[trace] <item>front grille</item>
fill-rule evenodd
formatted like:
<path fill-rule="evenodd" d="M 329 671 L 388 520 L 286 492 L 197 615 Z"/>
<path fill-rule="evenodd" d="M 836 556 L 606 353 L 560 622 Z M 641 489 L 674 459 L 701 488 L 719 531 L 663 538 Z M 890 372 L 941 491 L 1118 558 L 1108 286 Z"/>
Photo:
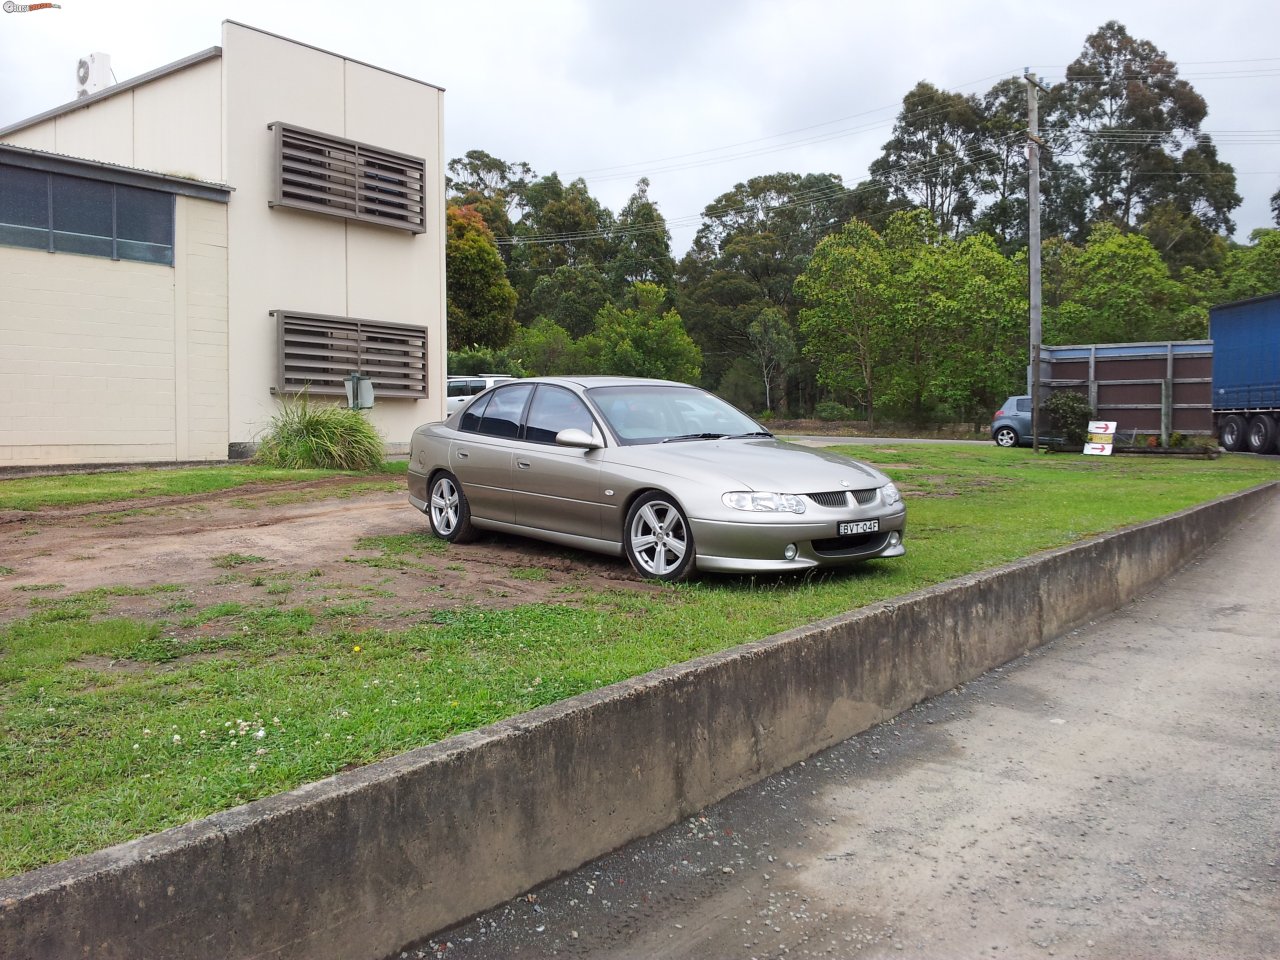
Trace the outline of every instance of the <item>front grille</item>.
<path fill-rule="evenodd" d="M 870 534 L 819 539 L 811 542 L 813 550 L 820 555 L 844 555 L 876 552 L 883 548 L 888 541 L 888 532 L 878 532 Z"/>
<path fill-rule="evenodd" d="M 858 505 L 864 506 L 875 502 L 878 492 L 875 488 L 863 490 L 849 491 L 831 491 L 805 494 L 806 496 L 816 504 L 827 507 L 844 507 L 849 506 L 849 495 L 851 494 Z"/>
<path fill-rule="evenodd" d="M 805 495 L 815 503 L 822 506 L 831 507 L 842 507 L 847 505 L 847 493 L 844 491 L 834 491 L 830 492 L 812 493 Z"/>

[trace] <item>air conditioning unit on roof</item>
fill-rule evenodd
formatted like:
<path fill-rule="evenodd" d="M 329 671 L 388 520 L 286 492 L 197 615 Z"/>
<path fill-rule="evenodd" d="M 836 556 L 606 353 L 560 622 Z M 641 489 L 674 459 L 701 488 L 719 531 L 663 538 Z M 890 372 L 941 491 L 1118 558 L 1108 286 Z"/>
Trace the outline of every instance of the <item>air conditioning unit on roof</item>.
<path fill-rule="evenodd" d="M 79 60 L 76 69 L 76 99 L 84 98 L 111 85 L 114 81 L 110 63 L 110 55 L 102 52 L 95 52 L 87 55 Z"/>

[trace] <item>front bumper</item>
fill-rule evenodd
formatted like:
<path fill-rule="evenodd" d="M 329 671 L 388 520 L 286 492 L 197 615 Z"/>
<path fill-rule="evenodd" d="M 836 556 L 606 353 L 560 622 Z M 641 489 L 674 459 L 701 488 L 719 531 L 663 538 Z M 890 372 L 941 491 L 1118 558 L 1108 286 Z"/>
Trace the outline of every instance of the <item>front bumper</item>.
<path fill-rule="evenodd" d="M 836 521 L 811 522 L 779 520 L 774 522 L 749 522 L 690 519 L 696 552 L 696 566 L 699 571 L 730 573 L 755 573 L 801 571 L 809 568 L 848 566 L 870 559 L 904 556 L 906 512 L 901 510 L 873 518 L 862 516 L 841 519 L 879 519 L 881 529 L 875 534 L 842 538 L 836 537 Z M 794 545 L 796 552 L 794 559 L 787 559 L 784 552 L 788 545 Z"/>

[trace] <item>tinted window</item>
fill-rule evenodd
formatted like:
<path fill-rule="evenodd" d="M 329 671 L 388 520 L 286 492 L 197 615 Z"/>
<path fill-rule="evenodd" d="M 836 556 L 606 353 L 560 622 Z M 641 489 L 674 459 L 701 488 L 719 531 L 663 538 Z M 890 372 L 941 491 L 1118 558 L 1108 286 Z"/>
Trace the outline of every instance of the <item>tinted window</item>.
<path fill-rule="evenodd" d="M 11 167 L 0 167 L 0 243 L 47 250 L 49 243 L 48 174 Z"/>
<path fill-rule="evenodd" d="M 1017 412 L 1030 412 L 1031 408 L 1030 397 L 1026 398 L 1018 398 L 1016 401 L 1016 408 Z"/>
<path fill-rule="evenodd" d="M 120 258 L 162 263 L 172 263 L 174 197 L 170 195 L 143 189 L 119 185 L 116 189 L 116 210 L 117 254 Z"/>
<path fill-rule="evenodd" d="M 61 251 L 111 257 L 113 229 L 113 188 L 111 184 L 71 177 L 58 176 L 53 178 L 52 207 L 53 247 L 57 251 Z"/>
<path fill-rule="evenodd" d="M 492 396 L 487 396 L 471 404 L 466 410 L 462 418 L 460 429 L 467 432 L 479 432 L 481 421 L 487 406 Z"/>
<path fill-rule="evenodd" d="M 0 166 L 0 244 L 173 265 L 174 196 L 166 192 L 8 166 Z"/>
<path fill-rule="evenodd" d="M 578 428 L 591 435 L 593 422 L 589 411 L 581 400 L 570 391 L 561 387 L 549 385 L 540 385 L 535 392 L 526 420 L 525 439 L 533 442 L 554 443 L 556 434 L 565 429 Z"/>
<path fill-rule="evenodd" d="M 480 424 L 479 432 L 488 435 L 515 439 L 519 433 L 521 416 L 532 389 L 531 384 L 520 384 L 495 389 L 491 396 Z"/>

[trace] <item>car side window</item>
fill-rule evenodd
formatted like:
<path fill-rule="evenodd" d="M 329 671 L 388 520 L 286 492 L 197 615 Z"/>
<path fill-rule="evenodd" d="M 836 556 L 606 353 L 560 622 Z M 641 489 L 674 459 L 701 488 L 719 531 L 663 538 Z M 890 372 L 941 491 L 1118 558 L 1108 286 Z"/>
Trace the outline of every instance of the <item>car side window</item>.
<path fill-rule="evenodd" d="M 1016 402 L 1016 410 L 1021 413 L 1030 412 L 1031 408 L 1030 398 L 1019 398 Z"/>
<path fill-rule="evenodd" d="M 481 420 L 491 397 L 484 397 L 470 405 L 464 412 L 460 426 L 460 430 L 464 432 L 480 432 Z"/>
<path fill-rule="evenodd" d="M 513 439 L 518 437 L 521 417 L 533 387 L 533 384 L 518 384 L 494 389 L 490 395 L 479 425 L 479 433 L 487 435 Z"/>
<path fill-rule="evenodd" d="M 570 391 L 562 387 L 544 384 L 539 386 L 535 393 L 526 418 L 525 439 L 532 442 L 545 443 L 554 443 L 557 434 L 564 429 L 577 428 L 591 435 L 593 426 L 592 416 L 583 402 Z"/>

